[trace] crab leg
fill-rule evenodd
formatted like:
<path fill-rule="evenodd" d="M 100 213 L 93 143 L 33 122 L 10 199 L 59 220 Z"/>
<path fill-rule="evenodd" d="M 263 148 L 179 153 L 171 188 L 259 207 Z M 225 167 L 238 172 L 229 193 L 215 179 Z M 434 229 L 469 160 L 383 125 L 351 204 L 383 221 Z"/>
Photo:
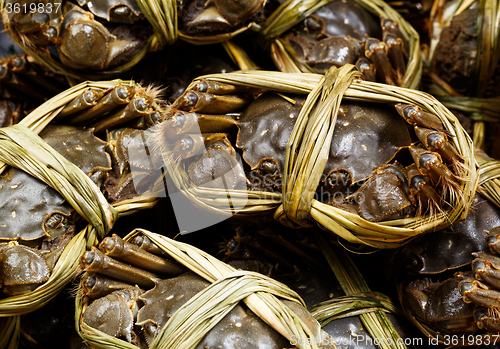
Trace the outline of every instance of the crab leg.
<path fill-rule="evenodd" d="M 237 124 L 235 116 L 229 115 L 200 114 L 193 112 L 190 113 L 176 110 L 173 115 L 162 124 L 164 134 L 170 140 L 174 140 L 178 139 L 180 134 L 201 132 L 202 133 L 228 132 L 234 129 Z"/>
<path fill-rule="evenodd" d="M 439 118 L 433 114 L 426 112 L 422 111 L 420 107 L 416 105 L 407 105 L 399 103 L 395 107 L 399 114 L 409 123 L 413 125 L 425 127 L 438 130 L 444 130 L 443 124 Z"/>
<path fill-rule="evenodd" d="M 479 329 L 485 328 L 489 331 L 497 333 L 500 332 L 500 319 L 494 316 L 496 312 L 491 312 L 486 308 L 481 307 L 474 311 L 474 318 Z"/>
<path fill-rule="evenodd" d="M 138 235 L 133 239 L 132 243 L 138 246 L 138 247 L 158 256 L 168 256 L 168 255 L 165 251 L 160 248 L 146 236 L 144 235 Z"/>
<path fill-rule="evenodd" d="M 373 65 L 369 60 L 364 57 L 360 57 L 356 62 L 356 66 L 359 71 L 363 74 L 365 80 L 368 81 L 376 82 L 376 78 L 375 69 Z"/>
<path fill-rule="evenodd" d="M 114 234 L 112 237 L 107 237 L 100 243 L 100 248 L 106 255 L 127 263 L 129 263 L 138 267 L 158 274 L 172 276 L 176 276 L 186 272 L 186 269 L 173 261 L 157 256 L 142 249 L 136 245 L 122 240 L 118 235 Z"/>
<path fill-rule="evenodd" d="M 488 231 L 488 235 L 486 238 L 486 242 L 489 247 L 491 252 L 494 253 L 500 253 L 500 227 L 496 227 L 494 228 L 493 228 Z"/>
<path fill-rule="evenodd" d="M 135 287 L 127 283 L 105 277 L 103 275 L 96 273 L 92 273 L 85 278 L 83 282 L 83 289 L 85 295 L 91 298 L 97 298 L 102 297 L 114 291 L 125 289 L 131 289 L 135 288 Z"/>
<path fill-rule="evenodd" d="M 417 136 L 427 149 L 439 153 L 445 163 L 452 165 L 462 160 L 462 158 L 453 145 L 449 141 L 447 136 L 444 132 L 440 132 L 435 130 L 415 126 L 414 128 Z"/>
<path fill-rule="evenodd" d="M 410 181 L 410 188 L 411 198 L 414 198 L 414 201 L 418 201 L 417 210 L 417 216 L 429 211 L 431 217 L 434 213 L 442 211 L 443 200 L 430 183 L 430 177 L 422 175 L 418 169 L 416 164 L 412 164 L 407 168 L 409 183 Z"/>
<path fill-rule="evenodd" d="M 85 89 L 79 96 L 74 99 L 64 107 L 57 117 L 62 117 L 76 113 L 88 108 L 94 107 L 103 95 L 102 91 L 91 89 Z"/>
<path fill-rule="evenodd" d="M 91 108 L 86 110 L 72 119 L 71 121 L 72 123 L 81 124 L 85 123 L 112 110 L 117 107 L 126 104 L 130 102 L 130 98 L 134 95 L 134 91 L 128 87 L 121 85 L 117 85 L 109 92 L 102 98 L 99 101 L 96 105 Z"/>
<path fill-rule="evenodd" d="M 387 54 L 387 45 L 377 39 L 373 38 L 366 39 L 365 48 L 365 56 L 373 62 L 375 67 L 376 74 L 379 81 L 383 81 L 387 84 L 392 85 L 398 85 L 397 82 L 396 77 L 388 57 Z"/>
<path fill-rule="evenodd" d="M 395 36 L 391 34 L 386 34 L 384 37 L 384 41 L 387 46 L 387 54 L 390 62 L 396 74 L 396 78 L 399 86 L 403 85 L 404 76 L 406 71 L 406 67 L 404 55 L 403 43 L 402 39 Z"/>
<path fill-rule="evenodd" d="M 468 303 L 473 302 L 476 304 L 487 307 L 493 306 L 498 307 L 500 306 L 500 292 L 495 290 L 490 289 L 484 284 L 476 280 L 467 277 L 459 283 L 459 291 L 463 297 L 464 302 Z"/>
<path fill-rule="evenodd" d="M 213 113 L 222 114 L 236 112 L 247 106 L 254 98 L 250 95 L 245 94 L 239 95 L 220 95 L 197 92 L 189 89 L 182 98 L 179 104 L 174 106 L 179 109 L 189 111 L 197 111 L 207 113 Z"/>
<path fill-rule="evenodd" d="M 488 251 L 481 251 L 483 252 L 473 253 L 476 258 L 472 263 L 472 269 L 475 273 L 477 280 L 483 280 L 496 287 L 500 289 L 500 257 Z"/>
<path fill-rule="evenodd" d="M 205 79 L 201 79 L 193 86 L 192 90 L 202 93 L 216 94 L 221 95 L 231 94 L 248 93 L 254 93 L 259 92 L 255 89 L 244 86 L 239 86 Z"/>
<path fill-rule="evenodd" d="M 461 195 L 461 190 L 458 182 L 460 179 L 449 170 L 447 166 L 443 164 L 441 157 L 438 153 L 427 150 L 419 146 L 412 145 L 409 148 L 411 155 L 419 170 L 423 175 L 428 176 L 434 184 L 442 187 L 446 194 L 448 192 L 453 203 Z"/>
<path fill-rule="evenodd" d="M 91 250 L 84 253 L 80 260 L 80 264 L 85 271 L 90 271 L 95 272 L 132 284 L 136 284 L 142 288 L 153 288 L 158 279 L 154 274 L 141 269 L 115 260 L 103 254 L 103 253 L 93 246 Z"/>

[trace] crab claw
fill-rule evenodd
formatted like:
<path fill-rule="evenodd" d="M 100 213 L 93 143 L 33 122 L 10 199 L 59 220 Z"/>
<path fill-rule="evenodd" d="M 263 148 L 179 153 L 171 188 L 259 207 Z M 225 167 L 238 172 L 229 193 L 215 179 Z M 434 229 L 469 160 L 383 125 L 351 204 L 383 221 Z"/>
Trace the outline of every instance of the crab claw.
<path fill-rule="evenodd" d="M 365 45 L 365 56 L 374 63 L 377 79 L 386 83 L 390 85 L 399 85 L 395 74 L 387 55 L 387 45 L 379 40 L 375 38 L 367 38 Z"/>
<path fill-rule="evenodd" d="M 398 164 L 386 166 L 377 170 L 375 174 L 371 176 L 369 180 L 363 184 L 357 193 L 357 199 L 359 206 L 359 213 L 362 218 L 373 222 L 377 222 L 389 218 L 394 214 L 402 215 L 406 214 L 411 205 L 409 195 L 408 185 L 404 168 Z"/>
<path fill-rule="evenodd" d="M 438 153 L 427 150 L 419 146 L 411 145 L 409 148 L 411 155 L 419 170 L 424 176 L 429 176 L 431 180 L 434 184 L 442 187 L 445 193 L 448 193 L 452 202 L 455 202 L 461 195 L 461 189 L 459 183 L 460 179 L 449 170 L 447 166 L 443 164 L 441 157 Z"/>
<path fill-rule="evenodd" d="M 443 125 L 440 119 L 436 115 L 426 112 L 422 111 L 420 107 L 416 105 L 408 105 L 399 103 L 395 105 L 395 107 L 399 114 L 410 124 L 429 128 L 444 131 Z"/>
<path fill-rule="evenodd" d="M 197 111 L 207 113 L 221 114 L 237 112 L 246 107 L 254 98 L 250 95 L 245 94 L 239 95 L 229 95 L 231 94 L 221 95 L 198 92 L 189 89 L 184 95 L 180 101 L 175 107 L 182 110 L 191 111 L 189 112 Z"/>

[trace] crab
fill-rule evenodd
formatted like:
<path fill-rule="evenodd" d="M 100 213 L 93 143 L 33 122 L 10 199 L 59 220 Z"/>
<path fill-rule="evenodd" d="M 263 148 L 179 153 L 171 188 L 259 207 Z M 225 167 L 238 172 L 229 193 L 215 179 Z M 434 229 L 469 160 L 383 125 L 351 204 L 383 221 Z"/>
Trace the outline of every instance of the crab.
<path fill-rule="evenodd" d="M 490 318 L 480 319 L 486 313 L 474 305 L 483 294 L 491 293 L 490 306 L 494 303 L 495 291 L 482 288 L 485 284 L 481 275 L 485 265 L 495 264 L 495 257 L 490 253 L 482 250 L 488 249 L 488 243 L 495 239 L 491 233 L 487 235 L 485 231 L 493 232 L 500 222 L 500 212 L 498 208 L 476 193 L 471 211 L 466 219 L 458 222 L 448 229 L 423 236 L 400 249 L 393 258 L 399 268 L 395 273 L 399 282 L 399 290 L 402 307 L 408 318 L 428 335 L 445 342 L 445 336 L 457 335 L 467 346 L 475 343 L 467 342 L 469 334 L 480 335 L 483 327 L 497 333 L 499 328 L 489 327 Z M 476 274 L 477 281 L 470 269 L 471 264 Z M 476 251 L 484 251 L 479 253 L 472 253 Z"/>
<path fill-rule="evenodd" d="M 14 168 L 8 168 L 0 178 L 0 213 L 3 217 L 0 226 L 0 240 L 5 243 L 0 254 L 1 266 L 0 278 L 3 285 L 3 292 L 9 295 L 29 292 L 35 287 L 46 281 L 58 257 L 75 232 L 75 226 L 78 216 L 74 210 L 55 190 L 21 170 Z M 105 143 L 93 136 L 91 131 L 68 126 L 49 126 L 41 134 L 47 143 L 68 159 L 79 166 L 81 170 L 99 183 L 111 168 L 110 156 L 105 152 Z"/>
<path fill-rule="evenodd" d="M 49 98 L 67 88 L 67 84 L 63 79 L 48 71 L 31 57 L 25 54 L 16 54 L 4 58 L 0 60 L 0 126 L 5 127 L 17 123 L 24 117 L 26 113 L 45 101 Z"/>
<path fill-rule="evenodd" d="M 394 20 L 383 18 L 378 20 L 353 0 L 335 0 L 321 7 L 316 11 L 286 33 L 282 38 L 291 47 L 287 50 L 295 51 L 292 56 L 296 55 L 314 72 L 324 74 L 332 65 L 341 66 L 347 64 L 355 64 L 362 73 L 366 81 L 376 81 L 392 85 L 403 86 L 408 56 L 408 43 Z M 280 70 L 287 71 L 279 63 L 279 59 L 273 57 Z"/>
<path fill-rule="evenodd" d="M 487 249 L 479 252 L 471 253 L 475 258 L 471 263 L 472 270 L 474 274 L 468 273 L 456 273 L 455 278 L 459 280 L 458 287 L 464 302 L 475 304 L 474 311 L 474 317 L 478 328 L 485 329 L 490 333 L 500 333 L 500 318 L 498 314 L 500 287 L 499 277 L 500 261 L 499 257 L 500 225 L 485 231 L 487 234 L 485 238 Z"/>
<path fill-rule="evenodd" d="M 461 157 L 450 142 L 439 118 L 415 105 L 391 105 L 350 102 L 342 102 L 336 124 L 328 159 L 317 194 L 318 200 L 358 213 L 363 218 L 373 222 L 412 215 L 435 214 L 443 211 L 461 195 L 460 183 L 465 166 Z M 251 190 L 280 191 L 283 174 L 286 144 L 305 100 L 303 96 L 286 96 L 272 92 L 252 91 L 259 96 L 252 101 L 248 89 L 201 79 L 173 105 L 165 121 L 158 125 L 153 140 L 171 159 L 180 160 L 194 184 L 204 187 L 235 189 L 247 188 Z M 244 161 L 237 161 L 238 151 Z"/>
<path fill-rule="evenodd" d="M 180 22 L 180 29 L 183 34 L 190 35 L 210 35 L 223 33 L 235 30 L 251 22 L 263 22 L 264 16 L 263 12 L 266 5 L 266 1 L 260 0 L 247 0 L 235 2 L 236 1 L 220 0 L 211 1 L 203 0 L 191 0 L 184 2 L 180 2 L 178 7 Z"/>
<path fill-rule="evenodd" d="M 56 5 L 49 1 L 25 1 L 20 5 L 30 8 L 33 4 L 45 10 L 32 12 L 12 11 L 4 13 L 4 20 L 7 29 L 14 33 L 28 49 L 36 48 L 39 53 L 57 60 L 65 66 L 77 71 L 90 70 L 106 70 L 129 63 L 132 57 L 144 47 L 150 32 L 149 25 L 145 24 L 141 13 L 135 1 L 99 1 L 96 7 L 93 2 L 78 0 L 79 6 L 69 1 L 63 1 Z M 5 6 L 14 5 L 14 1 L 7 0 Z M 56 48 L 58 53 L 55 57 L 51 52 L 52 48 Z M 82 7 L 88 7 L 88 12 Z"/>
<path fill-rule="evenodd" d="M 81 266 L 87 273 L 82 282 L 83 295 L 89 304 L 85 305 L 81 321 L 90 326 L 139 346 L 143 345 L 150 346 L 162 328 L 174 314 L 192 297 L 211 284 L 174 262 L 163 257 L 164 252 L 146 237 L 139 235 L 131 242 L 123 241 L 117 234 L 107 238 L 96 248 L 84 254 L 81 259 Z M 237 344 L 245 346 L 264 348 L 284 347 L 290 344 L 287 340 L 267 325 L 243 305 L 237 305 L 201 339 L 196 348 L 216 347 L 230 348 Z M 308 324 L 316 323 L 304 308 L 297 308 L 289 302 L 286 303 Z M 168 265 L 171 270 L 165 271 L 163 267 L 159 268 L 151 260 L 158 260 L 160 265 Z M 318 323 L 311 329 L 316 333 L 321 332 Z M 142 328 L 141 334 L 134 333 L 134 326 Z M 138 246 L 143 246 L 159 255 L 153 254 Z M 124 251 L 135 251 L 132 253 L 124 253 Z"/>

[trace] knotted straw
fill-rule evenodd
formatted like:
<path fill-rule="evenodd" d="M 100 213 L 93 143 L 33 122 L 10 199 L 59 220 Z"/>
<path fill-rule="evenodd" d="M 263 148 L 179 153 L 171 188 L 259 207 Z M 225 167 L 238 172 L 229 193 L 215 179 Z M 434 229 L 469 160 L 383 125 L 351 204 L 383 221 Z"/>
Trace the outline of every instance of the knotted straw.
<path fill-rule="evenodd" d="M 177 6 L 177 0 L 135 0 L 153 30 L 153 33 L 147 40 L 146 44 L 127 62 L 119 66 L 99 71 L 94 71 L 89 73 L 89 71 L 71 69 L 60 62 L 54 59 L 46 49 L 41 49 L 25 43 L 21 38 L 18 32 L 13 29 L 5 7 L 6 0 L 0 0 L 0 10 L 2 13 L 2 20 L 6 30 L 10 35 L 16 44 L 20 46 L 25 52 L 34 58 L 40 63 L 46 66 L 55 73 L 67 76 L 80 81 L 86 79 L 101 80 L 116 77 L 134 66 L 142 60 L 148 52 L 154 52 L 174 43 L 178 38 L 191 44 L 202 45 L 212 44 L 225 42 L 249 29 L 256 31 L 260 30 L 260 26 L 253 22 L 243 27 L 236 29 L 231 32 L 213 35 L 197 36 L 192 36 L 181 33 L 178 29 Z"/>
<path fill-rule="evenodd" d="M 264 25 L 260 33 L 264 42 L 271 43 L 271 50 L 273 59 L 278 63 L 279 69 L 285 72 L 294 73 L 302 72 L 309 73 L 315 72 L 307 64 L 297 57 L 295 50 L 284 40 L 279 38 L 280 35 L 302 21 L 321 7 L 333 1 L 334 0 L 288 0 L 281 4 L 279 8 L 270 16 Z M 403 80 L 403 87 L 415 89 L 419 87 L 422 70 L 422 61 L 420 51 L 420 40 L 419 35 L 415 29 L 395 10 L 385 2 L 380 0 L 353 0 L 358 4 L 372 14 L 380 18 L 393 20 L 397 23 L 401 32 L 408 43 L 408 60 L 405 74 Z"/>
<path fill-rule="evenodd" d="M 130 242 L 136 235 L 144 234 L 171 257 L 212 284 L 195 296 L 176 312 L 162 328 L 149 349 L 164 348 L 174 349 L 181 348 L 187 349 L 194 348 L 207 332 L 221 319 L 241 300 L 258 316 L 286 338 L 301 343 L 300 348 L 318 348 L 317 344 L 319 340 L 290 309 L 277 299 L 276 296 L 305 305 L 300 297 L 286 286 L 272 279 L 254 272 L 238 271 L 234 268 L 204 252 L 187 244 L 175 241 L 164 236 L 140 229 L 136 229 L 123 239 Z M 76 301 L 76 311 L 75 318 L 77 331 L 87 344 L 99 348 L 137 348 L 136 346 L 117 338 L 108 335 L 85 324 L 82 320 L 82 315 L 88 305 L 82 294 L 80 285 L 80 291 Z"/>
<path fill-rule="evenodd" d="M 231 84 L 260 88 L 281 93 L 308 94 L 305 104 L 302 109 L 287 144 L 286 151 L 283 190 L 282 194 L 263 192 L 199 188 L 190 182 L 186 173 L 168 154 L 163 154 L 167 169 L 176 187 L 196 205 L 205 208 L 211 212 L 247 215 L 253 213 L 274 211 L 275 218 L 284 224 L 293 227 L 318 225 L 352 243 L 368 245 L 377 248 L 392 248 L 400 246 L 413 237 L 426 232 L 442 229 L 465 217 L 471 204 L 478 179 L 476 164 L 471 140 L 453 114 L 434 98 L 426 93 L 394 86 L 363 81 L 353 65 L 347 65 L 339 69 L 333 68 L 324 76 L 318 74 L 253 71 L 208 75 L 199 78 Z M 320 202 L 313 198 L 328 157 L 328 147 L 324 144 L 330 144 L 340 103 L 343 98 L 351 101 L 419 105 L 424 110 L 436 115 L 442 121 L 445 128 L 452 136 L 450 140 L 463 157 L 467 170 L 465 174 L 467 179 L 461 183 L 462 194 L 450 209 L 433 217 L 423 216 L 375 223 L 364 220 L 360 216 Z M 231 207 L 226 206 L 230 197 Z M 195 85 L 194 81 L 187 90 Z"/>
<path fill-rule="evenodd" d="M 89 87 L 105 91 L 120 83 L 132 86 L 138 86 L 132 82 L 110 81 L 108 82 L 88 82 L 82 83 L 63 92 L 44 103 L 23 119 L 19 124 L 4 128 L 0 128 L 0 172 L 8 165 L 21 169 L 40 180 L 60 193 L 64 198 L 89 225 L 73 237 L 63 251 L 46 282 L 30 293 L 0 299 L 0 317 L 5 317 L 25 314 L 40 308 L 52 299 L 80 272 L 79 265 L 79 259 L 88 247 L 95 244 L 107 234 L 118 217 L 142 209 L 151 208 L 158 200 L 153 196 L 139 197 L 117 203 L 111 207 L 99 189 L 83 171 L 62 156 L 37 135 L 67 104 Z"/>

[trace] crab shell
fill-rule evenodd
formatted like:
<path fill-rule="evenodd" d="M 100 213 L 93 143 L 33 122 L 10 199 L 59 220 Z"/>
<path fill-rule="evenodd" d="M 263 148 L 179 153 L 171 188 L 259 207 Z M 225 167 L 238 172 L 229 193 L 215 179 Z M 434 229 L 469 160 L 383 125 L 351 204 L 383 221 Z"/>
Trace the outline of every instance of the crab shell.
<path fill-rule="evenodd" d="M 35 240 L 42 237 L 54 237 L 64 234 L 73 223 L 70 217 L 73 212 L 72 207 L 64 200 L 60 194 L 39 180 L 18 169 L 10 168 L 0 177 L 0 215 L 3 219 L 0 223 L 0 240 Z M 91 130 L 83 130 L 75 127 L 63 126 L 49 126 L 40 134 L 45 141 L 57 151 L 77 166 L 84 172 L 99 182 L 105 174 L 111 167 L 110 157 L 105 151 L 105 143 L 92 135 Z"/>
<path fill-rule="evenodd" d="M 412 140 L 406 122 L 392 109 L 388 106 L 379 104 L 344 102 L 341 107 L 338 115 L 330 149 L 328 161 L 324 171 L 325 177 L 334 172 L 348 172 L 351 178 L 351 184 L 369 178 L 373 171 L 389 162 L 401 148 L 410 144 Z M 304 96 L 292 96 L 297 103 L 293 104 L 274 93 L 265 93 L 256 99 L 242 114 L 238 122 L 239 130 L 236 146 L 243 150 L 243 157 L 253 170 L 258 167 L 262 159 L 270 159 L 276 163 L 282 173 L 284 166 L 286 144 L 305 100 Z"/>

